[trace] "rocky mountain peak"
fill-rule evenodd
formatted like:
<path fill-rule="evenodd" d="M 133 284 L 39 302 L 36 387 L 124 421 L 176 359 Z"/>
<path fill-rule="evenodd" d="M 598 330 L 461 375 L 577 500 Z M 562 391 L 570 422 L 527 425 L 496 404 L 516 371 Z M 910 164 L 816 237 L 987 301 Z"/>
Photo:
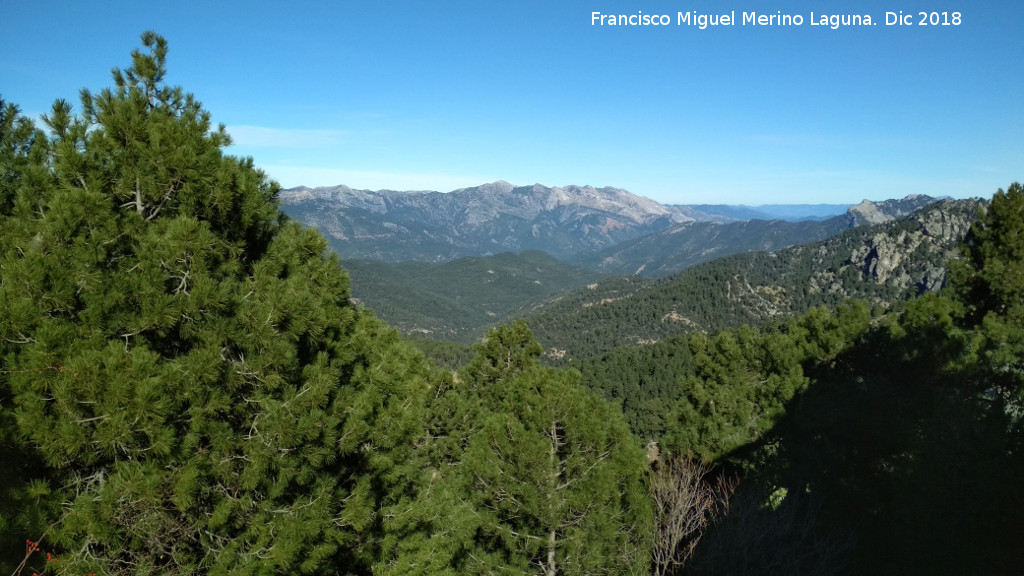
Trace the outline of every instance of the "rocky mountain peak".
<path fill-rule="evenodd" d="M 462 193 L 471 194 L 475 193 L 500 194 L 508 194 L 516 188 L 513 184 L 503 180 L 499 180 L 494 182 L 484 184 L 474 187 L 461 188 L 452 192 L 453 193 Z"/>
<path fill-rule="evenodd" d="M 907 216 L 921 208 L 939 200 L 929 196 L 918 194 L 913 194 L 900 199 L 875 202 L 865 199 L 860 203 L 849 208 L 847 214 L 852 226 L 871 225 L 879 224 Z"/>
<path fill-rule="evenodd" d="M 937 202 L 929 198 L 932 202 L 903 221 L 913 226 L 899 226 L 879 227 L 875 233 L 865 236 L 863 244 L 853 250 L 848 263 L 862 273 L 863 277 L 881 285 L 888 285 L 900 291 L 905 291 L 911 286 L 916 286 L 918 291 L 937 290 L 945 282 L 946 262 L 958 256 L 958 243 L 965 237 L 982 205 L 981 201 L 966 200 Z"/>
<path fill-rule="evenodd" d="M 881 212 L 875 204 L 869 200 L 865 199 L 860 203 L 852 207 L 848 210 L 851 215 L 867 224 L 878 224 L 888 220 L 887 216 Z"/>

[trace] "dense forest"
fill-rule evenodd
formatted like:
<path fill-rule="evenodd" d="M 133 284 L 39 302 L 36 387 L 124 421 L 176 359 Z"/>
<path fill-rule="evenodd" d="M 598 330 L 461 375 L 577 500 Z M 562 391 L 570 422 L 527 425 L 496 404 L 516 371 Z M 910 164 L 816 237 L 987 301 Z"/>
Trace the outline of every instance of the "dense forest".
<path fill-rule="evenodd" d="M 113 87 L 82 93 L 78 109 L 59 99 L 39 126 L 0 100 L 0 554 L 2 574 L 511 574 L 1018 574 L 1024 557 L 1024 426 L 1024 187 L 1016 183 L 996 192 L 977 214 L 933 291 L 906 286 L 891 293 L 831 293 L 819 300 L 806 295 L 783 314 L 732 318 L 726 328 L 668 335 L 647 346 L 604 347 L 568 367 L 545 364 L 543 348 L 524 319 L 496 328 L 470 350 L 440 343 L 423 344 L 437 363 L 351 298 L 348 275 L 321 235 L 280 212 L 277 185 L 251 161 L 223 153 L 231 138 L 191 94 L 165 82 L 167 42 L 147 31 L 128 68 L 113 70 Z M 729 265 L 704 266 L 691 285 L 698 291 Z M 549 335 L 557 322 L 550 314 L 537 325 Z M 574 319 L 565 316 L 561 329 L 571 337 Z M 766 266 L 756 255 L 735 260 Z"/>
<path fill-rule="evenodd" d="M 423 338 L 440 339 L 468 344 L 481 339 L 490 327 L 524 316 L 537 304 L 567 291 L 594 283 L 602 277 L 598 272 L 562 262 L 539 250 L 519 253 L 502 253 L 486 257 L 466 257 L 443 263 L 431 263 L 410 261 L 399 263 L 365 260 L 346 260 L 344 266 L 351 278 L 353 296 L 392 326 L 407 334 Z"/>

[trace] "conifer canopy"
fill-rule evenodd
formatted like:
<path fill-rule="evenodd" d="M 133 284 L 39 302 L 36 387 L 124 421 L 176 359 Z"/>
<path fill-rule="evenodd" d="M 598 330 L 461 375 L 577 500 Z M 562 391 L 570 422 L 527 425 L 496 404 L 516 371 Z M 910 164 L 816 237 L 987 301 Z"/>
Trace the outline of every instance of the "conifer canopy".
<path fill-rule="evenodd" d="M 0 423 L 12 423 L 53 472 L 41 488 L 49 501 L 47 539 L 69 571 L 83 573 L 223 574 L 365 572 L 374 558 L 380 521 L 375 512 L 404 484 L 406 455 L 419 428 L 425 370 L 419 356 L 399 341 L 395 332 L 350 302 L 348 279 L 318 233 L 286 219 L 277 206 L 278 186 L 248 160 L 223 154 L 231 139 L 192 95 L 165 83 L 167 42 L 148 31 L 128 68 L 113 71 L 114 86 L 95 93 L 82 90 L 80 112 L 61 99 L 44 118 L 48 133 L 35 133 L 12 106 L 0 106 L 0 354 Z"/>

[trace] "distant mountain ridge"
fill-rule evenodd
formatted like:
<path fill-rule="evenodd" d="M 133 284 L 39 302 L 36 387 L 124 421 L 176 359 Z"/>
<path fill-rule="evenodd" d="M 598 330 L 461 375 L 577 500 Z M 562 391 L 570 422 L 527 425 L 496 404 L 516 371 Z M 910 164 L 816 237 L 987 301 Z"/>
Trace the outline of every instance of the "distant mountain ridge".
<path fill-rule="evenodd" d="M 310 189 L 303 187 L 282 191 L 281 198 L 285 212 L 308 225 L 318 228 L 343 258 L 364 258 L 391 261 L 414 260 L 440 262 L 462 257 L 539 249 L 564 260 L 578 253 L 603 248 L 693 219 L 682 212 L 617 188 L 584 186 L 547 187 L 542 185 L 516 186 L 503 181 L 445 193 L 354 190 L 346 186 Z"/>
<path fill-rule="evenodd" d="M 823 221 L 805 220 L 793 222 L 778 220 L 767 221 L 756 219 L 724 223 L 716 222 L 700 222 L 679 224 L 664 230 L 622 243 L 580 259 L 580 263 L 608 274 L 642 275 L 653 277 L 665 276 L 714 259 L 738 253 L 753 251 L 769 252 L 792 246 L 823 240 L 851 228 L 852 217 L 844 214 Z"/>
<path fill-rule="evenodd" d="M 771 252 L 790 247 L 824 240 L 854 227 L 881 224 L 905 217 L 936 202 L 935 198 L 922 195 L 911 195 L 904 198 L 877 202 L 866 200 L 845 209 L 843 213 L 823 220 L 807 217 L 814 214 L 824 214 L 837 209 L 835 205 L 804 205 L 788 207 L 781 205 L 759 207 L 699 206 L 706 214 L 789 214 L 791 220 L 773 220 L 753 219 L 738 221 L 704 221 L 676 224 L 662 231 L 621 243 L 578 260 L 582 264 L 610 274 L 640 274 L 654 277 L 665 276 L 714 259 L 740 253 L 754 251 Z"/>
<path fill-rule="evenodd" d="M 563 187 L 519 186 L 500 181 L 445 193 L 429 191 L 356 190 L 343 185 L 317 188 L 300 187 L 284 190 L 280 196 L 285 213 L 320 230 L 343 259 L 364 259 L 386 261 L 446 262 L 463 257 L 540 250 L 565 261 L 587 265 L 607 273 L 668 274 L 709 259 L 747 250 L 769 250 L 819 240 L 854 226 L 881 222 L 907 214 L 935 200 L 926 196 L 911 196 L 902 200 L 866 201 L 826 220 L 823 216 L 840 212 L 840 205 L 768 205 L 756 207 L 717 205 L 665 205 L 618 188 L 568 185 Z"/>

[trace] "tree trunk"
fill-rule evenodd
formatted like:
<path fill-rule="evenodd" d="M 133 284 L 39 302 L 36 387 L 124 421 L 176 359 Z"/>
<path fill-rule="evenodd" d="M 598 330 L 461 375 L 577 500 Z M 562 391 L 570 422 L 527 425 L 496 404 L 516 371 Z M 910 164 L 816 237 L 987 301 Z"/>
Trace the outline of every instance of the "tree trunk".
<path fill-rule="evenodd" d="M 560 470 L 560 464 L 558 460 L 558 451 L 560 447 L 558 432 L 558 425 L 557 421 L 552 421 L 550 431 L 550 469 L 551 471 L 549 491 L 549 501 L 551 506 L 555 506 L 554 500 L 557 496 L 557 489 L 559 484 Z M 545 576 L 556 576 L 557 572 L 556 553 L 557 535 L 556 530 L 556 526 L 552 525 L 548 537 L 547 549 L 546 570 Z"/>
<path fill-rule="evenodd" d="M 547 552 L 547 563 L 546 576 L 556 576 L 557 565 L 556 564 L 556 530 L 552 529 L 549 534 Z"/>

